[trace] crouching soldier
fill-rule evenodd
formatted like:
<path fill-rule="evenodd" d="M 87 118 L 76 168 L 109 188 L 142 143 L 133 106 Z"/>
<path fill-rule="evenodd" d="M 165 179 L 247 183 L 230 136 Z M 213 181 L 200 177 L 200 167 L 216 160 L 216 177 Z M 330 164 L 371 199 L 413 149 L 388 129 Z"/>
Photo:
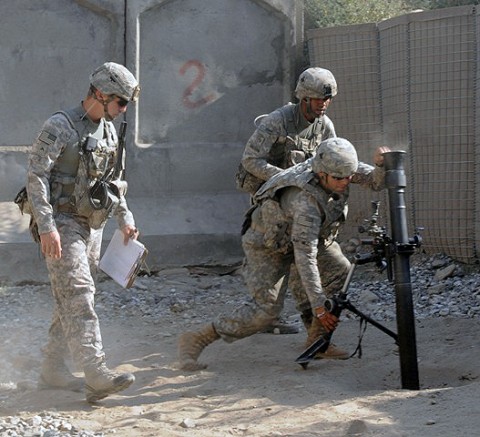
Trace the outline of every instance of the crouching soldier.
<path fill-rule="evenodd" d="M 356 183 L 376 191 L 384 188 L 383 152 L 390 150 L 385 147 L 377 149 L 374 156 L 375 167 L 359 162 L 355 148 L 349 141 L 341 138 L 330 138 L 321 143 L 315 156 L 271 177 L 254 195 L 255 207 L 251 209 L 247 218 L 249 226 L 241 239 L 246 258 L 244 275 L 251 297 L 249 301 L 228 313 L 220 316 L 197 332 L 188 332 L 181 335 L 178 343 L 179 367 L 185 370 L 199 370 L 207 366 L 197 361 L 204 348 L 219 338 L 231 342 L 254 334 L 263 330 L 275 320 L 282 309 L 284 288 L 281 283 L 288 277 L 291 263 L 295 264 L 312 308 L 312 321 L 308 329 L 306 346 L 311 345 L 320 335 L 335 331 L 339 319 L 324 308 L 324 301 L 341 290 L 350 266 L 339 245 L 335 240 L 340 226 L 346 219 L 350 183 Z M 349 354 L 331 343 L 328 349 L 318 358 L 347 359 Z"/>

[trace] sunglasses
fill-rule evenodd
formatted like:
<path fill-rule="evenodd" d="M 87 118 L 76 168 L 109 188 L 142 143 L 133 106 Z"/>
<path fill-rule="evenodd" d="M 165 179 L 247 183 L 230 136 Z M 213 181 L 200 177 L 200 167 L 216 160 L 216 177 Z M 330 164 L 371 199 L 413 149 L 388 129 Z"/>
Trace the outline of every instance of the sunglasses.
<path fill-rule="evenodd" d="M 126 107 L 128 104 L 130 102 L 120 97 L 116 96 L 119 99 L 115 102 L 117 103 L 119 107 Z"/>
<path fill-rule="evenodd" d="M 352 175 L 345 177 L 338 177 L 331 175 L 330 175 L 334 180 L 339 181 L 345 180 L 347 179 L 351 179 L 353 175 Z"/>

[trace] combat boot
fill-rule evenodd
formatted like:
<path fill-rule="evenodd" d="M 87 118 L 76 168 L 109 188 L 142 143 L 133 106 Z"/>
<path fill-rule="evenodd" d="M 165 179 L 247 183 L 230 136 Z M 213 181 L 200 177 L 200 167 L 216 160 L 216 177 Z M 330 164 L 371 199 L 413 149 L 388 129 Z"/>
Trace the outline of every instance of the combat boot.
<path fill-rule="evenodd" d="M 84 386 L 84 382 L 83 378 L 76 377 L 70 372 L 63 359 L 64 358 L 57 358 L 49 357 L 44 359 L 42 364 L 40 376 L 38 384 L 38 389 L 58 389 L 74 391 L 78 392 L 83 390 Z"/>
<path fill-rule="evenodd" d="M 325 352 L 319 352 L 315 355 L 315 359 L 334 359 L 345 360 L 349 358 L 350 356 L 348 352 L 338 347 L 331 342 Z M 319 337 L 327 333 L 326 329 L 321 324 L 317 317 L 313 317 L 308 333 L 307 340 L 305 346 L 307 348 L 313 344 Z"/>
<path fill-rule="evenodd" d="M 313 310 L 309 309 L 301 312 L 301 319 L 307 332 L 308 332 L 312 324 L 313 316 L 312 311 Z"/>
<path fill-rule="evenodd" d="M 134 382 L 135 378 L 133 374 L 129 373 L 117 373 L 112 371 L 103 363 L 100 364 L 85 366 L 85 390 L 87 402 L 92 403 L 96 402 L 110 395 L 126 389 Z"/>
<path fill-rule="evenodd" d="M 197 360 L 204 348 L 215 341 L 220 338 L 213 325 L 214 324 L 208 324 L 199 331 L 197 332 L 187 332 L 181 335 L 178 341 L 178 350 L 179 368 L 183 370 L 193 371 L 205 369 L 207 365 L 199 363 Z"/>

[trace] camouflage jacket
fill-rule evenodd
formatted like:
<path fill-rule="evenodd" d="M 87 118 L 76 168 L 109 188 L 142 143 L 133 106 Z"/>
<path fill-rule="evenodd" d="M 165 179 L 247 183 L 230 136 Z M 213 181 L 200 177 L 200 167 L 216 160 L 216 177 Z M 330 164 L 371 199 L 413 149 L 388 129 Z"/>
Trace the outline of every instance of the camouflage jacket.
<path fill-rule="evenodd" d="M 45 122 L 30 151 L 27 178 L 27 186 L 28 196 L 38 228 L 40 234 L 51 232 L 56 229 L 54 214 L 55 207 L 59 200 L 69 194 L 73 188 L 78 169 L 80 148 L 85 138 L 89 135 L 99 135 L 115 148 L 118 140 L 114 125 L 102 119 L 101 124 L 94 123 L 87 117 L 83 117 L 84 113 L 83 107 L 80 105 L 74 109 L 67 111 L 74 125 L 67 119 L 64 113 L 60 112 L 54 114 Z M 133 215 L 128 208 L 125 198 L 121 196 L 120 203 L 115 213 L 120 227 L 129 224 L 134 225 Z"/>
<path fill-rule="evenodd" d="M 316 119 L 313 123 L 308 122 L 302 114 L 300 108 L 300 104 L 287 104 L 264 117 L 258 127 L 248 141 L 245 148 L 242 159 L 242 165 L 247 171 L 261 180 L 265 181 L 283 169 L 288 168 L 313 156 L 322 140 L 336 136 L 333 122 L 325 115 Z"/>
<path fill-rule="evenodd" d="M 281 208 L 282 214 L 275 213 L 277 222 L 280 215 L 286 222 L 286 226 L 276 223 L 277 228 L 285 230 L 285 244 L 289 244 L 294 254 L 295 263 L 304 287 L 312 305 L 321 307 L 325 298 L 322 291 L 321 281 L 317 263 L 318 246 L 323 245 L 327 246 L 335 239 L 341 224 L 345 221 L 348 210 L 348 190 L 344 193 L 327 193 L 321 186 L 311 168 L 311 158 L 305 162 L 278 173 L 266 182 L 255 195 L 254 199 L 259 206 L 261 214 L 252 215 L 252 221 L 259 220 L 263 223 L 253 223 L 254 227 L 268 231 L 267 227 L 275 221 L 275 217 L 268 217 L 268 212 L 273 208 L 262 209 L 263 204 L 273 200 L 277 201 Z M 383 189 L 384 185 L 385 172 L 383 168 L 374 167 L 361 162 L 357 171 L 353 177 L 351 182 L 376 191 Z"/>

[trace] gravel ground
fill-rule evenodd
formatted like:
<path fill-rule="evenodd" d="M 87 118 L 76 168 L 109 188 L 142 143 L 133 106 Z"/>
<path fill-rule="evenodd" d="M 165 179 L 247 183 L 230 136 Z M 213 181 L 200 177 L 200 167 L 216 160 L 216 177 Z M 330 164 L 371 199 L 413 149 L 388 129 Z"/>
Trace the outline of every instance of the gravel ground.
<path fill-rule="evenodd" d="M 185 329 L 193 328 L 210 320 L 218 313 L 220 304 L 227 308 L 240 303 L 246 296 L 240 266 L 200 266 L 163 270 L 138 277 L 133 288 L 126 292 L 106 277 L 99 278 L 96 306 L 102 325 L 108 325 L 111 321 L 172 327 L 171 331 L 162 329 L 162 337 L 166 339 L 173 336 L 179 324 Z M 3 310 L 0 314 L 0 328 L 3 332 L 3 341 L 0 350 L 0 436 L 37 436 L 41 437 L 100 436 L 105 434 L 78 428 L 73 425 L 68 414 L 48 411 L 33 415 L 24 414 L 11 416 L 4 414 L 10 395 L 23 390 L 32 390 L 38 377 L 38 371 L 41 360 L 40 349 L 46 337 L 51 310 L 51 298 L 48 284 L 17 284 L 11 283 L 0 286 L 0 304 Z M 454 262 L 445 256 L 414 255 L 411 259 L 412 296 L 417 320 L 436 318 L 480 318 L 480 274 L 477 268 L 468 267 Z M 349 299 L 360 310 L 379 322 L 395 320 L 396 316 L 394 287 L 386 278 L 385 272 L 379 273 L 372 265 L 358 266 L 349 289 Z M 288 296 L 283 317 L 293 323 L 297 323 L 301 331 L 300 318 Z M 344 311 L 342 318 L 354 318 L 353 314 Z"/>

